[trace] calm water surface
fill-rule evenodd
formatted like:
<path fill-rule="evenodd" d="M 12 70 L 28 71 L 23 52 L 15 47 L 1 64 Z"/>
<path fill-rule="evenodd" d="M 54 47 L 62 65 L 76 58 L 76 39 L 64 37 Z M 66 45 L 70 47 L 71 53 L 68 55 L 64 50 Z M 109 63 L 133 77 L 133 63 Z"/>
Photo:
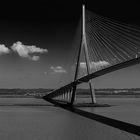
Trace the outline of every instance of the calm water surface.
<path fill-rule="evenodd" d="M 120 120 L 126 122 L 133 123 L 131 124 L 139 125 L 140 127 L 140 98 L 97 98 L 97 102 L 100 104 L 108 104 L 112 106 L 110 107 L 99 107 L 95 108 L 91 107 L 85 108 L 80 108 L 86 111 L 91 112 L 98 114 L 115 119 Z M 82 98 L 81 100 L 83 100 Z M 87 100 L 89 100 L 88 98 Z"/>
<path fill-rule="evenodd" d="M 41 99 L 23 98 L 0 98 L 0 139 L 3 140 L 94 140 L 124 140 L 135 139 L 139 140 L 140 138 L 137 136 L 120 130 L 89 119 L 70 112 L 54 106 L 51 104 Z M 119 102 L 114 99 L 110 100 L 109 101 L 110 103 L 115 105 L 120 104 L 118 105 L 122 104 L 122 106 L 126 106 L 131 104 L 135 106 L 140 105 L 140 100 L 136 102 L 139 104 L 135 104 L 135 101 L 130 101 L 129 102 L 125 104 L 123 100 L 121 103 L 117 103 Z M 110 110 L 106 108 L 106 112 L 103 108 L 89 108 L 85 108 L 89 111 L 92 111 L 98 113 L 103 113 L 109 114 L 111 110 Z M 101 99 L 99 102 L 109 103 L 107 99 Z M 129 111 L 130 110 L 126 110 L 126 112 Z"/>

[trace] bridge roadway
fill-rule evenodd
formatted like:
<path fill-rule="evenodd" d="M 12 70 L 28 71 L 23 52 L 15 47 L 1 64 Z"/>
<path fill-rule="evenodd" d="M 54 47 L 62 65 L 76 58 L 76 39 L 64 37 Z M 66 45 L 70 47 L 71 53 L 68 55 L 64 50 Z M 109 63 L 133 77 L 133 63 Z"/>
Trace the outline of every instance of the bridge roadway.
<path fill-rule="evenodd" d="M 56 106 L 41 99 L 23 98 L 0 98 L 0 139 L 5 140 L 60 140 L 93 140 L 91 139 L 98 140 L 114 140 L 112 139 L 119 140 L 127 140 L 131 138 L 138 139 L 139 139 L 139 136 L 132 134 L 107 125 L 91 119 L 85 117 Z"/>

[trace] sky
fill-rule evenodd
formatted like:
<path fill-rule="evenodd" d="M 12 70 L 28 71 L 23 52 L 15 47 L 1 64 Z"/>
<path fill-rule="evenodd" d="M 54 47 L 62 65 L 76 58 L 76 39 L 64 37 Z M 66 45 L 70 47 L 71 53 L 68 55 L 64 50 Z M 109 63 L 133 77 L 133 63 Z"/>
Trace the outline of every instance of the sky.
<path fill-rule="evenodd" d="M 83 1 L 65 1 L 67 2 L 59 1 L 55 2 L 33 1 L 13 1 L 12 2 L 6 1 L 1 3 L 0 14 L 0 78 L 0 88 L 57 88 L 70 82 L 74 80 L 74 67 L 76 60 L 76 56 L 80 38 L 79 25 L 79 21 L 81 16 L 82 8 L 82 3 L 85 3 L 86 8 L 98 14 L 116 19 L 122 21 L 135 24 L 140 26 L 140 17 L 139 6 L 137 2 L 133 1 L 129 1 L 123 3 L 118 1 L 107 2 L 99 0 L 91 1 L 87 0 Z M 115 88 L 136 87 L 140 87 L 140 65 L 129 68 L 111 73 L 93 80 L 96 88 L 104 88 L 111 87 Z"/>

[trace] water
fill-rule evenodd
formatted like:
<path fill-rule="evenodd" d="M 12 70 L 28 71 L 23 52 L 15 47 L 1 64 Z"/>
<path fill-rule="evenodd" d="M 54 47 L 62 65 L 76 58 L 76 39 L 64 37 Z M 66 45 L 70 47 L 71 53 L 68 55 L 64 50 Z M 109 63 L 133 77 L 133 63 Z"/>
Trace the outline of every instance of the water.
<path fill-rule="evenodd" d="M 41 99 L 23 98 L 0 98 L 0 139 L 3 140 L 94 140 L 120 140 L 139 139 L 139 137 L 120 130 L 89 119 L 70 112 L 55 106 Z M 103 102 L 108 100 L 99 100 Z M 113 105 L 116 101 L 112 101 Z M 95 109 L 96 112 L 100 109 Z M 101 109 L 100 112 L 102 112 Z"/>
<path fill-rule="evenodd" d="M 103 116 L 104 116 L 118 120 L 119 120 L 133 124 L 138 125 L 140 126 L 140 98 L 97 98 L 97 102 L 100 104 L 108 104 L 112 106 L 110 107 L 102 107 L 94 108 L 90 107 L 86 108 L 80 108 L 83 110 L 94 113 L 99 114 Z"/>

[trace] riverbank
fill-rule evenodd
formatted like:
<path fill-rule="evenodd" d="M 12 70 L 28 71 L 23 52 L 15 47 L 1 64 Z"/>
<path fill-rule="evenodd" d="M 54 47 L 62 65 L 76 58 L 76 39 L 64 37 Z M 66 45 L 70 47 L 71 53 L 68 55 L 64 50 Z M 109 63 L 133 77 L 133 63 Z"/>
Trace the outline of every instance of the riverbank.
<path fill-rule="evenodd" d="M 140 98 L 140 95 L 96 95 L 96 98 Z M 41 96 L 32 96 L 18 95 L 0 95 L 0 98 L 41 98 Z M 80 98 L 89 98 L 92 96 L 88 95 L 78 95 L 75 97 Z"/>

